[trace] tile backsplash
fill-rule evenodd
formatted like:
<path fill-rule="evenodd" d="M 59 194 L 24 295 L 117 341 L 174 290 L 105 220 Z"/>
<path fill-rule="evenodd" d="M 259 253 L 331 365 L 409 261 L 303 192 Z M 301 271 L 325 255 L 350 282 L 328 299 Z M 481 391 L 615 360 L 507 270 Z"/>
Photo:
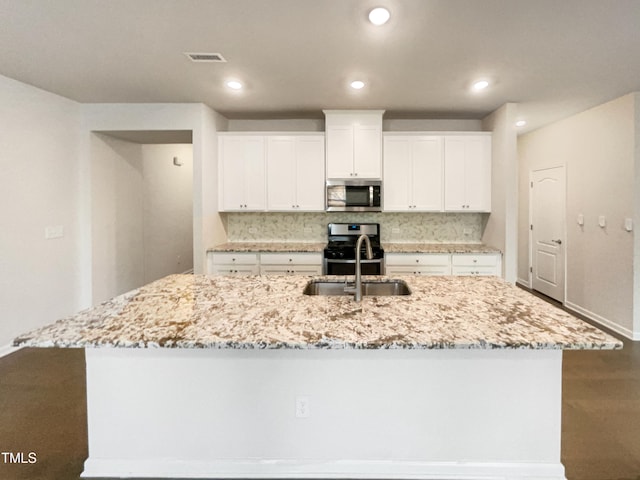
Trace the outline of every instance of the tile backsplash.
<path fill-rule="evenodd" d="M 473 213 L 329 213 L 227 213 L 227 226 L 228 242 L 273 242 L 277 241 L 298 242 L 323 242 L 327 240 L 327 223 L 379 223 L 381 227 L 381 242 L 412 243 L 416 242 L 437 243 L 480 243 L 488 214 Z"/>

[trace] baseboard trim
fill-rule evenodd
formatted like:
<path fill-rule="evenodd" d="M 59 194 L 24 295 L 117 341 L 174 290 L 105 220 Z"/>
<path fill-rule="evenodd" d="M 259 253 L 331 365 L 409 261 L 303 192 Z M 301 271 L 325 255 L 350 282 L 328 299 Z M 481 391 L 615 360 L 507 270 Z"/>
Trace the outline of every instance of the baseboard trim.
<path fill-rule="evenodd" d="M 531 289 L 528 279 L 526 280 L 522 278 L 518 278 L 516 282 L 516 284 L 522 285 L 524 287 L 528 289 Z"/>
<path fill-rule="evenodd" d="M 1 358 L 15 352 L 19 350 L 24 347 L 16 347 L 11 344 L 6 344 L 8 345 L 0 346 L 0 358 Z"/>
<path fill-rule="evenodd" d="M 572 302 L 566 301 L 564 305 L 567 309 L 577 313 L 631 340 L 636 341 L 640 340 L 640 332 L 634 332 L 611 321 Z"/>
<path fill-rule="evenodd" d="M 566 480 L 563 464 L 559 463 L 494 463 L 395 461 L 366 461 L 336 460 L 321 462 L 277 459 L 251 460 L 188 461 L 172 459 L 150 460 L 113 460 L 88 458 L 85 463 L 85 470 L 80 477 L 85 478 L 113 477 L 122 478 L 172 478 L 217 479 L 221 478 L 268 479 L 394 479 L 439 480 L 508 480 Z"/>

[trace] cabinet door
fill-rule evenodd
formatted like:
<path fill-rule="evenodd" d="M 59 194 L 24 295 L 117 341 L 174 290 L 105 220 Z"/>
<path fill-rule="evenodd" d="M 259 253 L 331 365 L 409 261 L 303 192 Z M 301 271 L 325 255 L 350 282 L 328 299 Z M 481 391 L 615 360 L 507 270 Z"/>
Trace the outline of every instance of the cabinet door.
<path fill-rule="evenodd" d="M 465 187 L 466 193 L 466 202 L 469 210 L 476 211 L 487 212 L 491 210 L 491 138 L 487 136 L 471 137 L 466 139 Z"/>
<path fill-rule="evenodd" d="M 384 151 L 384 172 L 383 211 L 413 211 L 413 206 L 411 187 L 413 183 L 411 180 L 411 142 L 409 138 L 397 136 L 388 136 L 383 139 Z"/>
<path fill-rule="evenodd" d="M 297 179 L 296 176 L 296 149 L 295 138 L 288 136 L 274 136 L 267 139 L 267 210 L 274 211 L 287 211 L 294 210 L 296 205 L 296 200 L 295 196 Z"/>
<path fill-rule="evenodd" d="M 381 179 L 381 147 L 381 128 L 376 125 L 354 125 L 354 143 L 353 147 L 354 177 L 370 179 Z"/>
<path fill-rule="evenodd" d="M 241 137 L 221 137 L 219 152 L 221 169 L 220 174 L 221 208 L 226 211 L 243 210 L 245 202 L 244 190 L 244 169 L 245 139 Z"/>
<path fill-rule="evenodd" d="M 491 138 L 486 135 L 462 135 L 445 137 L 445 211 L 490 211 L 491 183 Z"/>
<path fill-rule="evenodd" d="M 466 210 L 465 173 L 465 141 L 463 137 L 454 136 L 456 137 L 445 137 L 445 158 L 444 162 L 445 168 L 444 174 L 445 204 L 445 210 L 450 211 L 462 211 Z"/>
<path fill-rule="evenodd" d="M 353 154 L 354 136 L 353 127 L 350 125 L 339 125 L 335 126 L 330 126 L 326 127 L 326 152 L 327 178 L 332 179 L 349 178 L 353 177 Z"/>
<path fill-rule="evenodd" d="M 264 210 L 266 205 L 265 196 L 265 166 L 264 139 L 260 136 L 240 136 L 224 136 L 220 138 L 220 146 L 219 150 L 221 170 L 220 174 L 221 206 L 224 211 L 235 211 Z"/>
<path fill-rule="evenodd" d="M 295 179 L 293 184 L 296 189 L 296 210 L 303 211 L 325 211 L 325 172 L 324 137 L 320 136 L 301 136 L 296 139 L 296 154 Z"/>
<path fill-rule="evenodd" d="M 246 148 L 244 169 L 245 179 L 245 202 L 247 210 L 262 211 L 266 209 L 266 187 L 265 154 L 264 137 L 257 137 L 247 142 Z"/>
<path fill-rule="evenodd" d="M 412 185 L 411 189 L 413 198 L 412 201 L 412 211 L 442 211 L 443 207 L 443 148 L 442 137 L 438 136 L 429 136 L 427 137 L 417 137 L 412 140 L 412 171 L 411 175 Z"/>

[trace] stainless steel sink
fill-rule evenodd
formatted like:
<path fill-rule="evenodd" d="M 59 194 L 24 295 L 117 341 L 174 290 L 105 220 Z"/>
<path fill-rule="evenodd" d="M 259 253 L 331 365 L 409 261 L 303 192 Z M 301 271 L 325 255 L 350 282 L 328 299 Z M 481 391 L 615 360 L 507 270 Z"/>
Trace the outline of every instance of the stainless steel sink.
<path fill-rule="evenodd" d="M 410 295 L 411 291 L 406 282 L 402 280 L 392 280 L 384 282 L 378 281 L 362 281 L 363 296 L 389 296 Z M 345 284 L 345 282 L 315 280 L 311 280 L 303 290 L 303 294 L 308 295 L 323 295 L 327 296 L 346 295 L 353 295 L 353 290 L 349 291 L 344 287 L 349 287 L 353 288 L 353 284 Z"/>

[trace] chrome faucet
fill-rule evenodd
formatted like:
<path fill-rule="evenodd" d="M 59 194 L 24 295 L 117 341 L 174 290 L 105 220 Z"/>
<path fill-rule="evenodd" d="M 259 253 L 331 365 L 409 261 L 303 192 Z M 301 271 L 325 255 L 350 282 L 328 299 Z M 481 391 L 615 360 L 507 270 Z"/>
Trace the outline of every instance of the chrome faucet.
<path fill-rule="evenodd" d="M 373 256 L 370 240 L 366 234 L 361 234 L 356 242 L 355 251 L 356 264 L 355 269 L 355 288 L 353 289 L 354 297 L 355 302 L 362 302 L 362 289 L 361 258 L 360 251 L 362 246 L 362 242 L 365 241 L 366 245 L 366 258 L 370 260 Z M 351 289 L 347 292 L 350 293 Z"/>

